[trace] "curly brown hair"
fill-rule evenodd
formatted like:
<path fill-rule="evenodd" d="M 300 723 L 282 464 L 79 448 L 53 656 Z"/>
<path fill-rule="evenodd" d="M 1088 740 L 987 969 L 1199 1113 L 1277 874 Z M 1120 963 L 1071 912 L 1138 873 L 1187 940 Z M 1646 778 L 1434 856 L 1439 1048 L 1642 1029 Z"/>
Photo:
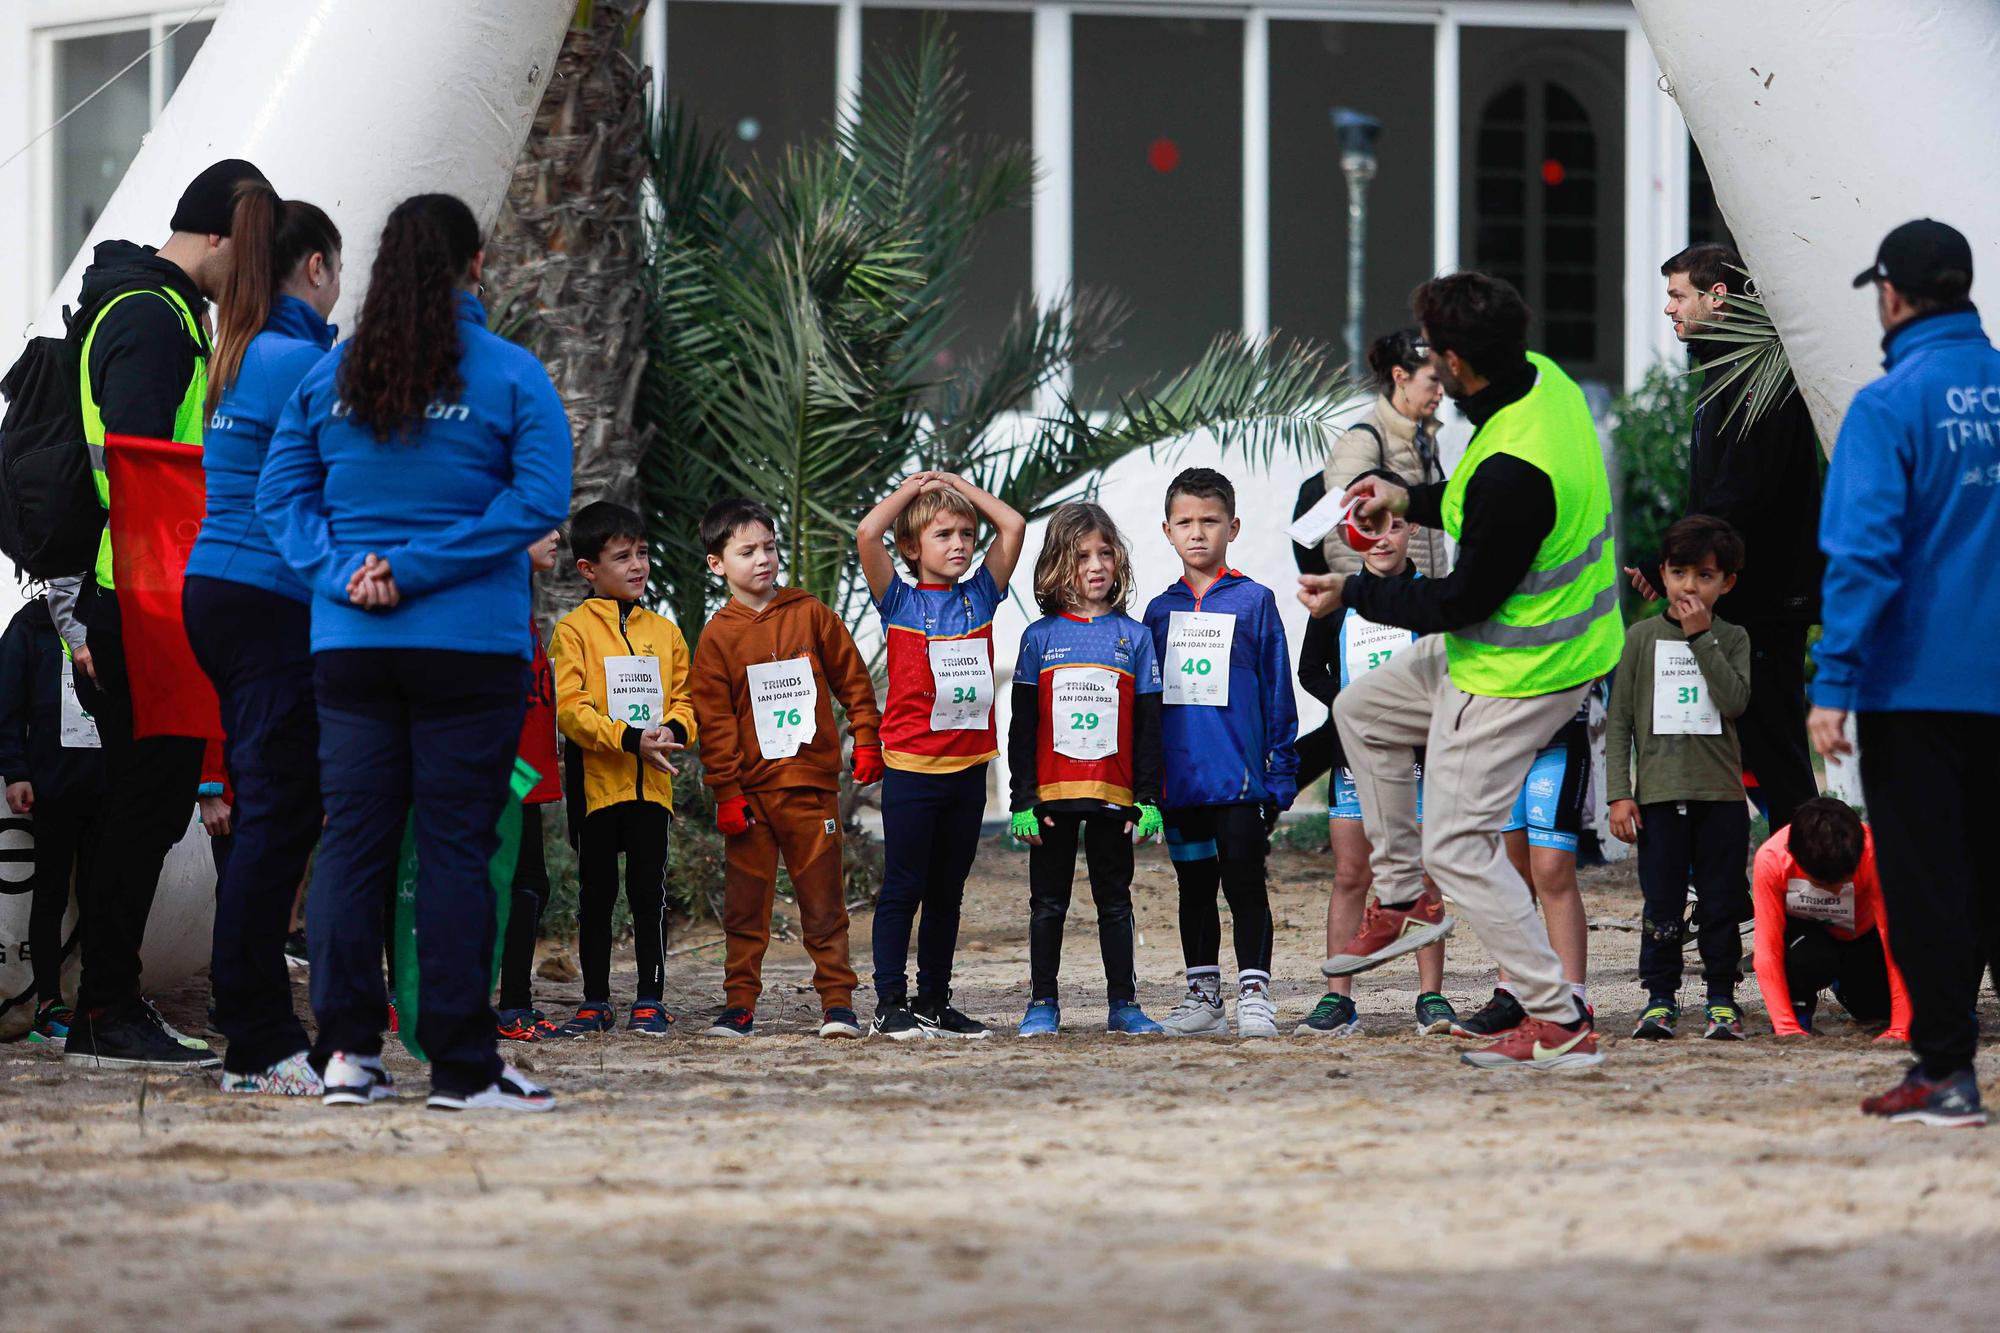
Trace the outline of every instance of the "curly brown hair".
<path fill-rule="evenodd" d="M 339 396 L 354 420 L 372 430 L 378 439 L 408 435 L 431 402 L 454 399 L 464 388 L 458 366 L 460 351 L 456 294 L 482 246 L 478 223 L 468 206 L 454 195 L 433 193 L 413 196 L 396 205 L 384 227 L 356 332 L 339 371 Z"/>
<path fill-rule="evenodd" d="M 1096 503 L 1078 501 L 1061 505 L 1049 520 L 1035 568 L 1033 585 L 1035 600 L 1045 613 L 1052 615 L 1077 609 L 1084 601 L 1077 575 L 1077 552 L 1084 540 L 1095 533 L 1112 546 L 1116 557 L 1113 579 L 1106 598 L 1115 611 L 1126 611 L 1135 582 L 1129 550 L 1109 512 Z"/>

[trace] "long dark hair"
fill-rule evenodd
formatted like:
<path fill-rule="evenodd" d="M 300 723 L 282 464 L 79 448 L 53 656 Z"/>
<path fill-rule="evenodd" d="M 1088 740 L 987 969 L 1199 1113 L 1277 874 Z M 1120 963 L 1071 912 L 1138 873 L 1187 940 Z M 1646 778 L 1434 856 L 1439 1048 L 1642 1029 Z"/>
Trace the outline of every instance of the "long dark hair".
<path fill-rule="evenodd" d="M 1391 397 L 1395 388 L 1394 370 L 1399 368 L 1412 376 L 1429 361 L 1429 350 L 1423 343 L 1420 329 L 1409 328 L 1382 335 L 1369 346 L 1366 359 L 1374 376 L 1378 392 L 1384 397 Z"/>
<path fill-rule="evenodd" d="M 396 205 L 384 227 L 356 332 L 340 369 L 339 394 L 353 419 L 369 428 L 379 440 L 406 433 L 433 400 L 455 398 L 463 387 L 458 368 L 457 289 L 482 246 L 478 225 L 469 207 L 454 195 L 433 193 L 413 196 Z"/>
<path fill-rule="evenodd" d="M 279 285 L 315 253 L 330 257 L 341 249 L 341 235 L 328 216 L 315 205 L 297 200 L 281 201 L 274 190 L 259 179 L 241 184 L 233 198 L 230 259 L 217 304 L 216 345 L 211 359 L 206 407 L 212 412 L 225 392 L 236 382 L 248 345 L 266 324 Z"/>

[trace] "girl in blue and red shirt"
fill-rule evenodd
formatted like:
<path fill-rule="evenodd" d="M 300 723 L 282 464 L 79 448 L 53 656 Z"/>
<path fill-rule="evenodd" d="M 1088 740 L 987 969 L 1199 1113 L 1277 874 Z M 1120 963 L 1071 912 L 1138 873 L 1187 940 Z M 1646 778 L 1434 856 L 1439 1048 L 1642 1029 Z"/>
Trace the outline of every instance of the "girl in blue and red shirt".
<path fill-rule="evenodd" d="M 1046 615 L 1026 629 L 1014 674 L 1009 756 L 1013 835 L 1029 844 L 1031 1000 L 1018 1035 L 1048 1035 L 1059 1030 L 1057 976 L 1079 840 L 1084 846 L 1107 980 L 1108 1032 L 1132 1035 L 1164 1032 L 1137 1004 L 1132 905 L 1133 837 L 1152 838 L 1161 832 L 1161 678 L 1152 635 L 1125 612 L 1134 582 L 1129 552 L 1108 513 L 1095 503 L 1066 503 L 1051 517 L 1035 570 L 1034 594 Z"/>

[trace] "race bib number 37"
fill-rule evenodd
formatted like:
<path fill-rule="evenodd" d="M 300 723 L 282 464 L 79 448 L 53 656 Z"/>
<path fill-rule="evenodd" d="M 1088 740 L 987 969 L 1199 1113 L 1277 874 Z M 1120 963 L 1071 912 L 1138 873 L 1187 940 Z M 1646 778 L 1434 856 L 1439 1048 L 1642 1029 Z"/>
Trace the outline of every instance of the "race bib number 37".
<path fill-rule="evenodd" d="M 810 659 L 804 657 L 775 662 L 751 663 L 745 667 L 759 750 L 764 759 L 773 760 L 794 757 L 803 746 L 810 743 L 816 735 L 818 690 Z"/>
<path fill-rule="evenodd" d="M 1050 699 L 1053 750 L 1066 757 L 1086 761 L 1103 759 L 1117 753 L 1120 702 L 1115 671 L 1093 667 L 1075 667 L 1054 670 Z"/>
<path fill-rule="evenodd" d="M 982 730 L 988 725 L 994 688 L 988 640 L 981 638 L 928 640 L 927 647 L 935 692 L 930 722 L 933 731 Z"/>
<path fill-rule="evenodd" d="M 1230 613 L 1170 612 L 1164 664 L 1163 704 L 1226 707 L 1229 702 L 1229 669 L 1236 617 Z"/>
<path fill-rule="evenodd" d="M 607 714 L 615 720 L 645 731 L 661 725 L 664 709 L 664 697 L 659 659 L 655 656 L 612 656 L 605 659 Z"/>
<path fill-rule="evenodd" d="M 1662 639 L 1655 644 L 1655 675 L 1653 699 L 1653 730 L 1655 735 L 1722 735 L 1722 717 L 1709 695 L 1708 688 L 1690 644 Z"/>
<path fill-rule="evenodd" d="M 1414 639 L 1409 631 L 1393 626 L 1379 625 L 1350 610 L 1347 617 L 1346 634 L 1346 662 L 1349 680 L 1357 680 L 1369 672 L 1388 664 L 1396 653 L 1408 647 Z"/>

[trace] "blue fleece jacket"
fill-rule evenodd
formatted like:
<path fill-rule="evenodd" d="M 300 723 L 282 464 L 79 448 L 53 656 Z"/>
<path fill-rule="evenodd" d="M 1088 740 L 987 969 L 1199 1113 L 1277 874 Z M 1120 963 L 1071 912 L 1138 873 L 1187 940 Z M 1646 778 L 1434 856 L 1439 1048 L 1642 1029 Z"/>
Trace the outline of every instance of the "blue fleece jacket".
<path fill-rule="evenodd" d="M 208 420 L 203 435 L 203 461 L 206 483 L 206 513 L 185 572 L 237 582 L 304 602 L 311 600 L 305 584 L 283 559 L 256 514 L 256 491 L 266 452 L 281 413 L 304 377 L 332 346 L 337 332 L 304 300 L 281 294 L 274 303 L 264 328 L 248 343 L 237 377 Z"/>
<path fill-rule="evenodd" d="M 1286 636 L 1272 591 L 1236 571 L 1227 570 L 1198 597 L 1185 579 L 1178 580 L 1150 603 L 1143 618 L 1165 670 L 1170 614 L 1176 611 L 1234 615 L 1236 623 L 1231 642 L 1228 706 L 1167 705 L 1162 708 L 1163 808 L 1176 809 L 1205 805 L 1270 804 L 1289 809 L 1297 793 L 1297 717 Z"/>
<path fill-rule="evenodd" d="M 1827 558 L 1813 700 L 1821 706 L 1863 711 L 1947 711 L 2000 715 L 2000 673 L 1994 662 L 2000 635 L 2000 417 L 2000 357 L 1983 332 L 1977 312 L 1969 307 L 1908 322 L 1885 339 L 1885 376 L 1859 390 L 1848 409 L 1828 473 L 1819 542 Z"/>
<path fill-rule="evenodd" d="M 408 434 L 382 440 L 350 417 L 337 396 L 337 373 L 352 343 L 344 343 L 311 369 L 281 416 L 259 483 L 256 508 L 281 554 L 312 590 L 312 649 L 426 648 L 530 657 L 528 545 L 565 521 L 570 497 L 571 438 L 563 406 L 544 368 L 529 352 L 487 331 L 483 306 L 468 293 L 458 295 L 459 371 L 464 388 L 454 402 L 433 402 Z M 388 560 L 402 600 L 392 611 L 364 611 L 348 602 L 347 582 L 370 552 Z"/>

